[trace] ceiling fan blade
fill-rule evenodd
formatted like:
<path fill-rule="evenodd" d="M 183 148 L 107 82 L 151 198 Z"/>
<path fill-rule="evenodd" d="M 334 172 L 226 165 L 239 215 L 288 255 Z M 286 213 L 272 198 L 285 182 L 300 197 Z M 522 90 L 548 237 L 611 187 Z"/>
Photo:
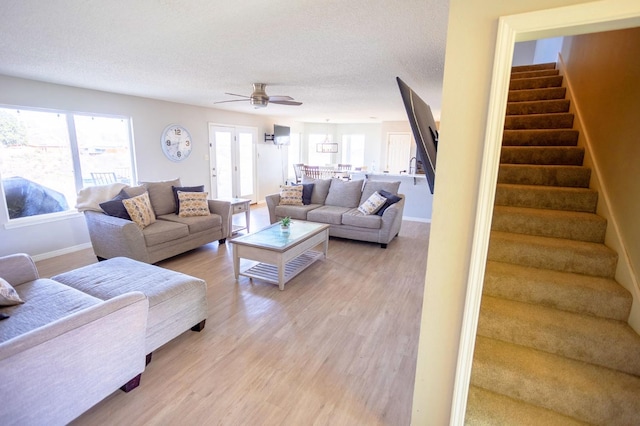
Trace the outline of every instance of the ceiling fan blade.
<path fill-rule="evenodd" d="M 293 99 L 292 97 L 288 96 L 269 96 L 269 100 L 270 102 L 283 101 L 292 101 Z"/>
<path fill-rule="evenodd" d="M 287 100 L 279 101 L 275 101 L 269 100 L 269 103 L 284 105 L 297 106 L 303 105 L 302 104 L 302 102 L 292 101 Z"/>
<path fill-rule="evenodd" d="M 236 99 L 238 100 L 233 99 L 235 100 L 218 101 L 213 103 L 216 104 L 222 103 L 237 102 L 245 102 L 251 100 L 249 99 Z"/>
<path fill-rule="evenodd" d="M 246 98 L 250 98 L 250 96 L 243 95 L 231 93 L 225 92 L 225 94 L 229 95 L 242 97 Z"/>

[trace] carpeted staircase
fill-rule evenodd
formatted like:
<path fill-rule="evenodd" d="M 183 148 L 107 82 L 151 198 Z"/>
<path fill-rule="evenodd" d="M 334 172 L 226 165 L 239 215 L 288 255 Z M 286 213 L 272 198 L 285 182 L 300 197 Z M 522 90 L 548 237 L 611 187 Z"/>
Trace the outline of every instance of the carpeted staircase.
<path fill-rule="evenodd" d="M 589 188 L 590 170 L 583 166 L 584 149 L 577 146 L 578 132 L 573 129 L 573 119 L 555 63 L 513 68 L 512 72 L 489 250 L 465 423 L 475 425 L 571 425 L 578 424 L 623 425 L 640 424 L 640 338 L 626 323 L 632 304 L 631 295 L 613 279 L 618 255 L 603 244 L 607 223 L 595 213 L 598 194 Z"/>

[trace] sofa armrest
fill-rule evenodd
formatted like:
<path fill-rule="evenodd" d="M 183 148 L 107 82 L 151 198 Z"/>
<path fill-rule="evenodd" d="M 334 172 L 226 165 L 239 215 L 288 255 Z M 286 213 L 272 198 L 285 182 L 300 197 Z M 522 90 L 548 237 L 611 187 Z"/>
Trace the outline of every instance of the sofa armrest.
<path fill-rule="evenodd" d="M 92 306 L 0 344 L 0 393 L 3 397 L 3 408 L 0 412 L 0 424 L 35 424 L 45 422 L 49 424 L 66 424 L 144 371 L 145 365 L 145 339 L 148 310 L 148 299 L 140 292 L 131 292 Z"/>
<path fill-rule="evenodd" d="M 401 200 L 387 208 L 382 215 L 382 224 L 380 232 L 380 243 L 389 243 L 400 231 L 402 221 L 405 198 L 403 194 L 398 194 Z"/>
<path fill-rule="evenodd" d="M 268 208 L 269 214 L 270 224 L 276 223 L 277 219 L 275 211 L 275 207 L 279 205 L 280 200 L 280 196 L 279 192 L 274 194 L 266 195 L 265 200 Z"/>
<path fill-rule="evenodd" d="M 145 241 L 142 231 L 134 222 L 127 220 L 92 211 L 85 211 L 84 213 L 95 256 L 106 259 L 121 256 L 130 258 L 144 262 L 150 263 Z"/>
<path fill-rule="evenodd" d="M 0 257 L 0 276 L 3 278 L 13 286 L 38 279 L 39 275 L 35 264 L 33 260 L 28 254 L 21 253 Z"/>
<path fill-rule="evenodd" d="M 222 230 L 223 238 L 230 234 L 232 216 L 232 212 L 231 203 L 227 201 L 217 200 L 208 200 L 209 208 L 210 212 L 216 214 L 220 215 L 222 219 Z"/>

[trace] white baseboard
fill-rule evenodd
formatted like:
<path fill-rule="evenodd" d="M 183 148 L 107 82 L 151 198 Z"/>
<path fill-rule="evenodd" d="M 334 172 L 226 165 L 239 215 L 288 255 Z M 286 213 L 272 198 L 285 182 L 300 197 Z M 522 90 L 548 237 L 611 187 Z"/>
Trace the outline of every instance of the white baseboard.
<path fill-rule="evenodd" d="M 92 247 L 91 243 L 86 243 L 77 245 L 58 250 L 37 255 L 31 256 L 35 262 L 63 255 L 86 249 L 91 249 Z"/>
<path fill-rule="evenodd" d="M 421 218 L 415 217 L 403 216 L 402 220 L 403 219 L 405 221 L 409 221 L 427 223 L 431 223 L 431 219 L 429 218 Z"/>

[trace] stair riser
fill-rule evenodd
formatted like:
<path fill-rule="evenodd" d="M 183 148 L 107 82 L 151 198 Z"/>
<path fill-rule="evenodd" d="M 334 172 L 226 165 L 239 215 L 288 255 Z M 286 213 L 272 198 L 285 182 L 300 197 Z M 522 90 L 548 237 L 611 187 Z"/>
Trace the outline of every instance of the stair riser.
<path fill-rule="evenodd" d="M 553 88 L 538 89 L 522 90 L 510 90 L 508 94 L 508 102 L 534 101 L 541 100 L 564 99 L 566 94 L 566 88 L 562 87 L 557 87 Z"/>
<path fill-rule="evenodd" d="M 525 188 L 518 186 L 511 187 L 507 185 L 499 184 L 496 190 L 495 204 L 503 206 L 525 207 L 558 210 L 565 210 L 583 212 L 595 213 L 598 194 L 594 191 L 590 191 L 586 190 L 572 193 L 569 188 L 555 191 L 550 188 L 542 186 L 530 186 Z"/>
<path fill-rule="evenodd" d="M 549 100 L 551 101 L 533 102 L 514 102 L 508 103 L 506 114 L 509 115 L 542 114 L 557 113 L 564 113 L 569 111 L 570 104 L 568 100 Z"/>
<path fill-rule="evenodd" d="M 483 290 L 484 295 L 492 296 L 559 309 L 564 311 L 590 315 L 613 320 L 624 321 L 628 319 L 631 310 L 632 298 L 628 292 L 621 291 L 620 286 L 613 281 L 590 277 L 584 278 L 562 272 L 544 271 L 513 265 L 507 265 L 490 261 L 487 265 Z"/>
<path fill-rule="evenodd" d="M 565 165 L 582 166 L 584 157 L 584 149 L 577 147 L 503 147 L 501 151 L 501 156 L 500 160 L 501 164 L 520 164 L 543 165 Z"/>
<path fill-rule="evenodd" d="M 589 186 L 590 174 L 590 169 L 585 167 L 542 166 L 528 165 L 511 165 L 505 164 L 499 166 L 498 183 L 528 185 L 541 185 L 563 187 L 575 187 L 586 188 Z"/>
<path fill-rule="evenodd" d="M 514 213 L 502 212 L 494 212 L 491 230 L 529 235 L 533 235 L 556 238 L 563 238 L 572 240 L 599 243 L 603 243 L 606 230 L 606 221 L 595 220 L 593 221 L 587 221 L 569 217 L 562 217 L 558 218 L 554 217 L 530 215 L 523 215 Z"/>
<path fill-rule="evenodd" d="M 586 250 L 581 251 L 568 247 L 551 246 L 542 244 L 532 244 L 528 242 L 498 240 L 492 236 L 489 246 L 488 260 L 509 263 L 523 266 L 548 269 L 594 276 L 612 278 L 615 274 L 617 262 L 617 255 L 613 252 L 605 254 Z"/>
<path fill-rule="evenodd" d="M 512 66 L 511 73 L 527 72 L 531 71 L 550 70 L 556 70 L 556 63 L 549 62 L 551 63 L 535 64 L 526 65 Z"/>
<path fill-rule="evenodd" d="M 516 79 L 510 81 L 509 90 L 522 90 L 542 88 L 556 87 L 560 87 L 562 84 L 563 77 L 558 75 L 559 76 L 554 76 L 538 77 L 523 79 Z"/>
<path fill-rule="evenodd" d="M 505 130 L 503 133 L 503 146 L 576 146 L 578 140 L 579 132 L 571 129 L 544 129 L 542 130 L 528 129 L 522 130 Z"/>
<path fill-rule="evenodd" d="M 507 116 L 505 119 L 504 129 L 508 130 L 531 129 L 571 129 L 573 125 L 574 114 L 562 113 L 556 114 L 541 114 L 517 116 Z"/>
<path fill-rule="evenodd" d="M 511 80 L 526 78 L 542 77 L 547 76 L 552 76 L 559 75 L 559 70 L 555 69 L 547 69 L 543 70 L 531 71 L 511 72 Z"/>

